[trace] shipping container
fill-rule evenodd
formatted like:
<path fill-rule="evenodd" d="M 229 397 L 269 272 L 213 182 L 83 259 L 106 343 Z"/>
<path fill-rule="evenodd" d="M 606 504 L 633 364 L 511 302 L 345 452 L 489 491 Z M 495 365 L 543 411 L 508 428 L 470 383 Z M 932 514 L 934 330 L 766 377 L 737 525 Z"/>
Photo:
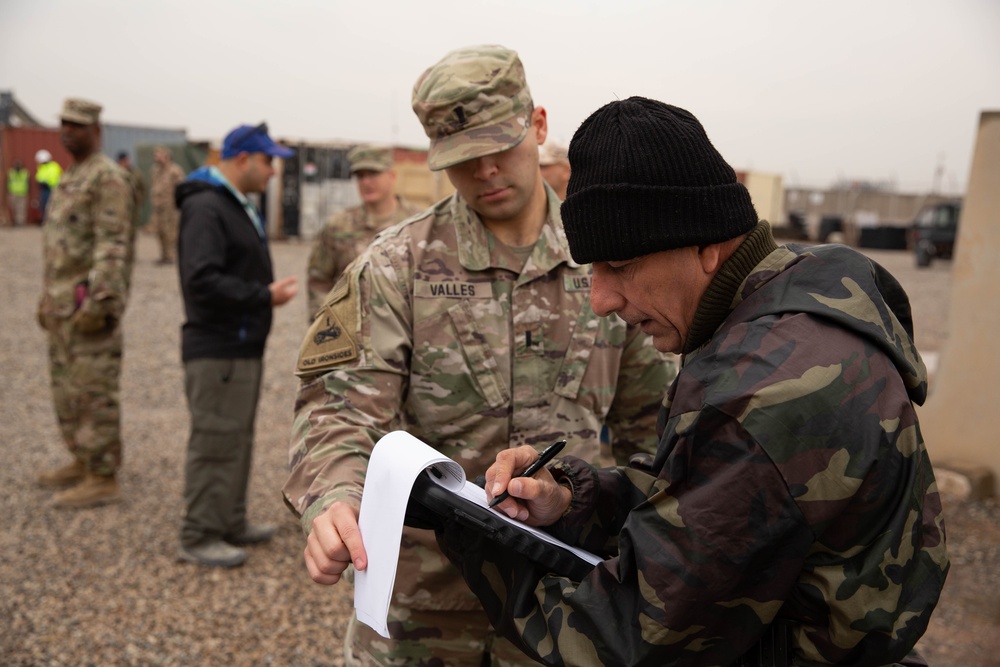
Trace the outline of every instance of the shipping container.
<path fill-rule="evenodd" d="M 61 144 L 60 130 L 53 128 L 15 127 L 2 127 L 0 131 L 0 193 L 0 210 L 4 219 L 8 219 L 11 214 L 7 199 L 7 172 L 15 159 L 19 159 L 30 174 L 28 222 L 37 225 L 41 218 L 39 206 L 40 192 L 39 187 L 34 178 L 37 166 L 34 155 L 43 148 L 48 151 L 56 162 L 65 170 L 70 166 L 72 160 L 70 155 Z"/>

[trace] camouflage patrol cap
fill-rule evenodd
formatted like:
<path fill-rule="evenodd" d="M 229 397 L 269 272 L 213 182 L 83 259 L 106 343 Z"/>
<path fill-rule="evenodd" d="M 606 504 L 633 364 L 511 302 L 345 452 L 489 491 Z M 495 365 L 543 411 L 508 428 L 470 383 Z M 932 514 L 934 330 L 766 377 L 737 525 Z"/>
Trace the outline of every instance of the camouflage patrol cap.
<path fill-rule="evenodd" d="M 93 102 L 77 98 L 69 98 L 64 101 L 63 107 L 60 117 L 61 120 L 84 125 L 89 125 L 99 123 L 99 116 L 102 109 L 101 105 Z"/>
<path fill-rule="evenodd" d="M 350 166 L 350 170 L 352 174 L 359 171 L 365 170 L 377 172 L 385 172 L 393 167 L 393 156 L 391 147 L 368 145 L 359 145 L 350 150 L 347 155 Z"/>
<path fill-rule="evenodd" d="M 516 52 L 498 45 L 482 45 L 453 50 L 421 75 L 413 89 L 412 106 L 431 142 L 427 163 L 431 170 L 441 170 L 468 160 L 500 152 L 518 145 L 527 133 L 533 106 L 523 67 Z"/>
<path fill-rule="evenodd" d="M 549 166 L 564 163 L 568 164 L 568 152 L 567 148 L 559 144 L 547 140 L 539 149 L 539 166 Z"/>

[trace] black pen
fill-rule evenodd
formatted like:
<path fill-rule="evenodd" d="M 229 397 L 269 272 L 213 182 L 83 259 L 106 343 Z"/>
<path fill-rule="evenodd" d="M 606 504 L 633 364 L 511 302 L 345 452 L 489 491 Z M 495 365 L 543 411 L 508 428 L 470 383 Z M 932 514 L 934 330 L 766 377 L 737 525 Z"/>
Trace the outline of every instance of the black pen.
<path fill-rule="evenodd" d="M 558 440 L 541 452 L 540 457 L 521 473 L 514 477 L 531 477 L 556 456 L 566 444 L 566 440 Z M 509 497 L 507 490 L 494 498 L 489 504 L 489 509 L 493 507 Z"/>

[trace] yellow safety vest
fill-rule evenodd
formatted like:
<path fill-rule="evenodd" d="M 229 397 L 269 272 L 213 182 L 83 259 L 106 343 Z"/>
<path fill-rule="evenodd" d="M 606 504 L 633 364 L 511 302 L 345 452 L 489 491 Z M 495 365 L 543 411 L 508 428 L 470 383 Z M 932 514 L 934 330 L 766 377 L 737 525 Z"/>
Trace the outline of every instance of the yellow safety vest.
<path fill-rule="evenodd" d="M 54 190 L 57 186 L 61 177 L 62 170 L 59 164 L 54 161 L 50 161 L 39 166 L 36 172 L 36 181 L 49 185 L 50 188 Z"/>
<path fill-rule="evenodd" d="M 15 196 L 26 196 L 28 193 L 28 171 L 25 169 L 17 169 L 11 168 L 8 172 L 8 178 L 7 189 L 9 194 Z"/>

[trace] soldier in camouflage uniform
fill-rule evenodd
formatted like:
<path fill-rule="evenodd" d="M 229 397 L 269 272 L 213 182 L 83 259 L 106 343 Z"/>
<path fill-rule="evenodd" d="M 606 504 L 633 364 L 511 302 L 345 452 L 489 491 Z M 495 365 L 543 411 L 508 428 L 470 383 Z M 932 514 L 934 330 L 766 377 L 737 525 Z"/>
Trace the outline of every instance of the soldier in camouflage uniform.
<path fill-rule="evenodd" d="M 308 305 L 310 322 L 323 304 L 328 293 L 346 267 L 367 247 L 378 232 L 419 212 L 419 209 L 394 193 L 396 179 L 391 148 L 363 145 L 352 149 L 347 156 L 352 174 L 356 180 L 362 204 L 339 212 L 330 219 L 315 239 L 308 263 Z"/>
<path fill-rule="evenodd" d="M 543 571 L 497 545 L 452 526 L 441 531 L 442 544 L 483 602 L 496 628 L 534 658 L 551 665 L 704 665 L 765 664 L 924 665 L 913 648 L 926 627 L 948 571 L 941 503 L 914 409 L 926 396 L 926 372 L 913 342 L 909 303 L 899 283 L 881 267 L 846 246 L 778 247 L 730 168 L 712 146 L 696 118 L 681 109 L 643 98 L 632 98 L 602 107 L 580 126 L 569 148 L 573 172 L 562 213 L 573 258 L 595 262 L 591 298 L 595 311 L 641 325 L 659 348 L 683 353 L 682 366 L 659 416 L 662 433 L 655 458 L 601 470 L 568 456 L 534 478 L 511 480 L 511 474 L 538 457 L 530 447 L 504 452 L 487 474 L 487 494 L 512 493 L 498 508 L 608 558 L 580 582 Z M 753 645 L 766 635 L 771 648 L 791 650 L 790 660 L 762 663 Z M 788 632 L 786 645 L 775 644 L 775 627 Z"/>
<path fill-rule="evenodd" d="M 560 200 L 564 200 L 566 196 L 566 190 L 570 176 L 571 170 L 566 147 L 548 140 L 540 149 L 540 164 L 542 176 L 556 193 Z"/>
<path fill-rule="evenodd" d="M 151 226 L 158 239 L 160 246 L 160 255 L 159 264 L 168 265 L 173 263 L 176 255 L 178 230 L 180 214 L 175 202 L 175 189 L 185 178 L 184 172 L 172 159 L 170 150 L 164 146 L 157 146 L 154 150 L 154 162 L 152 167 L 150 196 L 152 209 L 150 219 Z"/>
<path fill-rule="evenodd" d="M 39 483 L 52 488 L 72 486 L 53 497 L 57 507 L 85 507 L 118 500 L 120 491 L 115 476 L 121 462 L 119 390 L 122 350 L 121 321 L 127 301 L 133 237 L 132 218 L 132 191 L 118 165 L 100 153 L 99 105 L 79 99 L 66 99 L 62 113 L 62 142 L 73 158 L 73 164 L 64 174 L 50 200 L 44 232 L 45 276 L 38 312 L 39 324 L 48 332 L 51 379 L 56 414 L 64 441 L 75 460 L 67 466 L 41 474 Z"/>
<path fill-rule="evenodd" d="M 558 439 L 568 439 L 568 450 L 590 461 L 622 462 L 655 446 L 654 425 L 663 390 L 675 372 L 642 332 L 617 318 L 598 319 L 589 305 L 590 268 L 570 259 L 555 195 L 539 176 L 538 149 L 547 131 L 545 109 L 533 105 L 517 53 L 496 45 L 452 51 L 420 77 L 413 90 L 413 107 L 431 140 L 429 168 L 445 170 L 458 192 L 409 220 L 381 233 L 332 289 L 302 346 L 297 372 L 302 377 L 291 444 L 291 474 L 283 493 L 308 534 L 305 561 L 315 582 L 337 584 L 349 563 L 347 542 L 361 550 L 354 567 L 366 567 L 356 525 L 367 461 L 376 440 L 393 429 L 405 429 L 463 465 L 471 479 L 483 473 L 499 451 L 513 445 L 545 446 Z M 344 648 L 349 665 L 500 665 L 529 664 L 517 648 L 493 634 L 478 602 L 436 546 L 433 532 L 405 529 L 389 622 L 391 641 L 353 619 Z M 603 423 L 609 423 L 613 441 L 602 449 L 597 436 Z"/>
<path fill-rule="evenodd" d="M 146 195 L 146 185 L 142 173 L 132 162 L 128 152 L 121 151 L 117 156 L 116 162 L 125 174 L 132 191 L 133 212 L 132 219 L 132 237 L 129 242 L 131 251 L 128 260 L 127 275 L 131 276 L 132 268 L 134 264 L 135 237 L 141 224 L 142 205 Z"/>

